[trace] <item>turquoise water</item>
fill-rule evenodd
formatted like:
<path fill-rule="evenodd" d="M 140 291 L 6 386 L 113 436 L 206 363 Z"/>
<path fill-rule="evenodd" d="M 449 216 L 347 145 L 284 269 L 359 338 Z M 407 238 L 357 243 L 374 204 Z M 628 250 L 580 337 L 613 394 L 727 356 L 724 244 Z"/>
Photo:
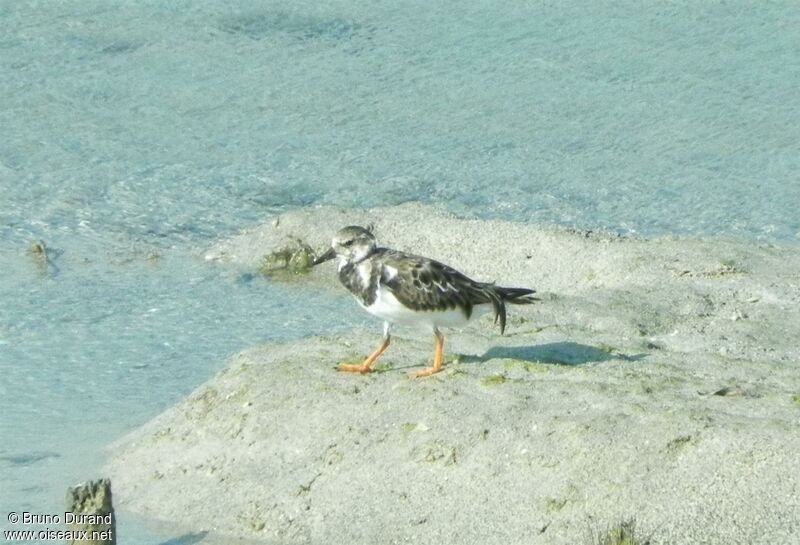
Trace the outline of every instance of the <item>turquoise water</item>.
<path fill-rule="evenodd" d="M 0 2 L 0 494 L 0 511 L 58 512 L 66 486 L 99 472 L 106 445 L 174 403 L 220 368 L 228 354 L 257 343 L 373 325 L 341 296 L 292 290 L 197 260 L 198 249 L 278 211 L 322 203 L 361 207 L 419 201 L 441 204 L 464 216 L 598 228 L 647 236 L 682 234 L 797 244 L 800 240 L 800 8 L 793 2 L 672 3 L 610 2 L 577 3 L 479 2 L 181 2 Z M 39 238 L 51 249 L 52 265 L 42 268 L 28 251 Z M 160 541 L 131 521 L 119 529 L 143 544 Z"/>

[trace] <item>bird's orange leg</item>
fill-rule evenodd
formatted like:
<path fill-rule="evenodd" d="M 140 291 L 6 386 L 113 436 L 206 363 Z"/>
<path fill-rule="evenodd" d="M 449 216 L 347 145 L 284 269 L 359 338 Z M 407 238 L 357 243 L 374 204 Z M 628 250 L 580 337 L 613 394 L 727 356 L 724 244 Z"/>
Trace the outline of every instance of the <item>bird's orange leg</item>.
<path fill-rule="evenodd" d="M 427 367 L 415 373 L 413 376 L 418 378 L 430 376 L 441 371 L 443 367 L 442 365 L 443 361 L 444 347 L 444 337 L 438 329 L 435 329 L 434 332 L 436 339 L 433 362 L 432 367 Z"/>
<path fill-rule="evenodd" d="M 360 365 L 354 364 L 339 364 L 336 369 L 341 372 L 353 372 L 365 374 L 371 372 L 371 367 L 378 358 L 388 347 L 390 343 L 390 336 L 386 335 L 381 345 Z"/>

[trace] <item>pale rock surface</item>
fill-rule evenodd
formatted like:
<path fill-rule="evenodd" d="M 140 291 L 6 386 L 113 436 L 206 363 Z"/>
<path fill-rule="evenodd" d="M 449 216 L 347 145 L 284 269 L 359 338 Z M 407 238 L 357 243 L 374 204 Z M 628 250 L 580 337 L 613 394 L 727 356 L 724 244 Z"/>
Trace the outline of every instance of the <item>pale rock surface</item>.
<path fill-rule="evenodd" d="M 117 443 L 109 469 L 119 506 L 230 543 L 233 538 L 278 544 L 379 543 L 572 544 L 588 542 L 588 532 L 633 516 L 653 544 L 800 544 L 800 254 L 795 248 L 711 240 L 663 239 L 648 241 L 496 221 L 460 220 L 427 206 L 413 205 L 359 211 L 316 208 L 284 214 L 206 251 L 206 259 L 254 270 L 262 256 L 298 238 L 321 251 L 339 226 L 372 223 L 381 244 L 437 258 L 480 280 L 538 289 L 543 302 L 527 307 L 510 307 L 507 334 L 501 338 L 489 318 L 446 337 L 446 371 L 427 379 L 409 379 L 407 373 L 427 364 L 434 343 L 429 333 L 399 328 L 376 373 L 365 376 L 336 373 L 334 366 L 342 360 L 359 360 L 379 343 L 379 324 L 371 331 L 257 347 L 233 356 L 226 368 L 182 402 Z M 341 290 L 330 263 L 309 274 L 302 285 Z"/>

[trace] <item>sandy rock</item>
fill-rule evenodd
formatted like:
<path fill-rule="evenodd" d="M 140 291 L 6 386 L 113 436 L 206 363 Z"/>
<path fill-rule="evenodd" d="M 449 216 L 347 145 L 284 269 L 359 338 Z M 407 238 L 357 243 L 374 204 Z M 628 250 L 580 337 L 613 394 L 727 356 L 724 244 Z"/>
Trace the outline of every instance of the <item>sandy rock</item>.
<path fill-rule="evenodd" d="M 320 208 L 290 213 L 208 250 L 206 258 L 241 267 L 255 267 L 260 257 L 294 237 L 322 250 L 337 226 L 374 222 L 381 243 L 441 259 L 477 279 L 538 288 L 544 301 L 526 308 L 511 307 L 507 334 L 501 338 L 488 319 L 446 337 L 447 371 L 427 379 L 409 379 L 407 373 L 428 363 L 433 341 L 427 333 L 400 329 L 375 373 L 365 376 L 336 373 L 337 362 L 362 358 L 379 342 L 379 323 L 373 331 L 256 347 L 232 357 L 227 367 L 185 400 L 117 443 L 109 469 L 120 506 L 161 520 L 182 522 L 190 530 L 275 544 L 350 543 L 527 543 L 572 544 L 586 541 L 587 529 L 635 516 L 643 533 L 652 533 L 652 543 L 796 543 L 800 532 L 800 410 L 797 404 L 800 325 L 800 250 L 711 240 L 633 240 L 511 223 L 461 220 L 418 204 L 354 212 Z M 308 276 L 308 284 L 338 289 L 330 265 Z"/>

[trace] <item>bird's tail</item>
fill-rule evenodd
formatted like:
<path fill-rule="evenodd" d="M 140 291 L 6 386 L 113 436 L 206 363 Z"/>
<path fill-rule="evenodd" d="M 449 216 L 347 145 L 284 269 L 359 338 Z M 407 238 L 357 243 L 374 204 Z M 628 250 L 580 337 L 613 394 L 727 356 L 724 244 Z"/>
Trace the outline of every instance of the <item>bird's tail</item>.
<path fill-rule="evenodd" d="M 502 300 L 511 304 L 529 304 L 541 300 L 532 295 L 537 291 L 533 289 L 521 288 L 513 288 L 497 287 L 496 289 Z"/>
<path fill-rule="evenodd" d="M 540 299 L 533 296 L 536 290 L 524 288 L 511 288 L 499 287 L 492 285 L 487 285 L 490 289 L 490 299 L 493 306 L 495 323 L 499 323 L 502 335 L 504 331 L 506 323 L 506 310 L 505 303 L 514 304 L 530 304 Z"/>

